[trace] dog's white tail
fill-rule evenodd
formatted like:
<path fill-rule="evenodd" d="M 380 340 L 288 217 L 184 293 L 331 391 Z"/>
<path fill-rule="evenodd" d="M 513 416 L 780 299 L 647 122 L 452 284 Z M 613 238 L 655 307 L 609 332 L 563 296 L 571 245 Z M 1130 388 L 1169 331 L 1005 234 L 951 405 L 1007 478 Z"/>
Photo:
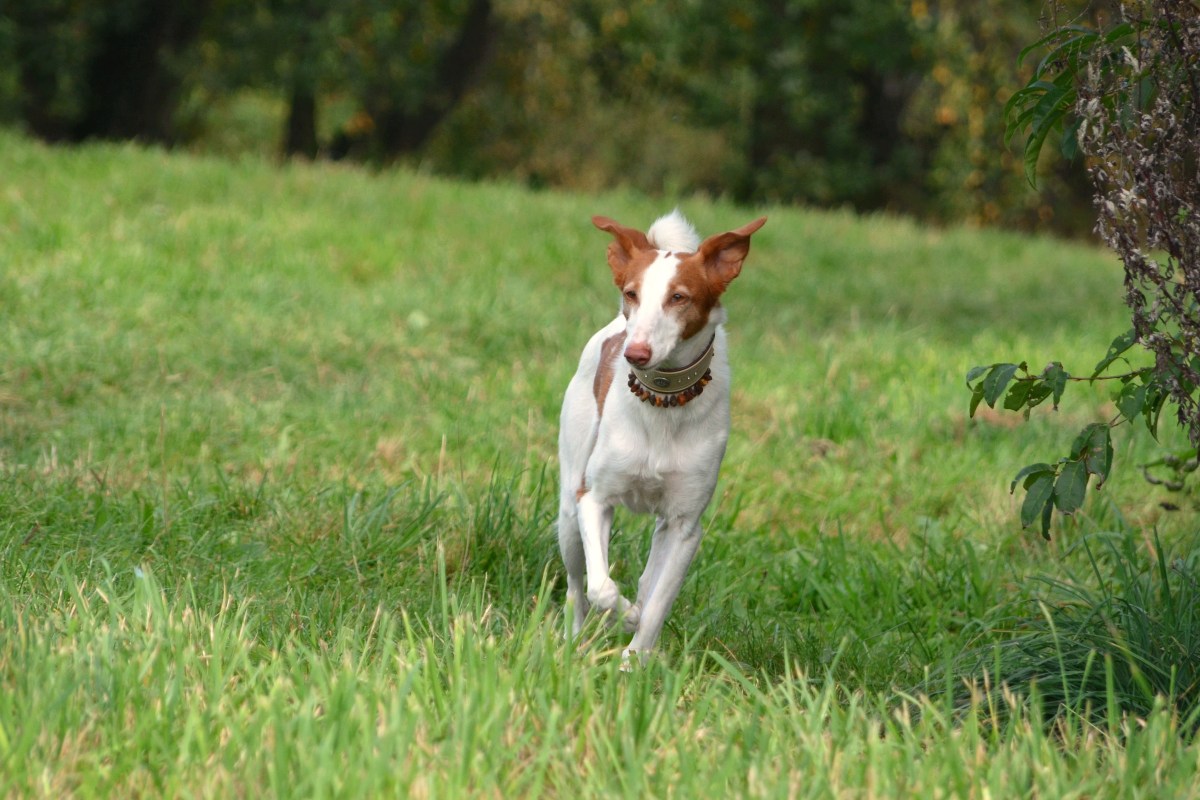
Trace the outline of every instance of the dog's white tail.
<path fill-rule="evenodd" d="M 700 238 L 695 229 L 678 208 L 657 219 L 650 227 L 647 232 L 647 238 L 655 248 L 672 251 L 685 252 L 693 252 L 700 246 Z"/>

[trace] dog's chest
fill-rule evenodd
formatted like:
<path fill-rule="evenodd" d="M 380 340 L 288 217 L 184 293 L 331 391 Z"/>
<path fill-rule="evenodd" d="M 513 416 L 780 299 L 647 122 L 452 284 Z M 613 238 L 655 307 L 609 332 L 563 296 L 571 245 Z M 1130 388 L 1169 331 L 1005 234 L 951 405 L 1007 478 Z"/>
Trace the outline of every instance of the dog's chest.
<path fill-rule="evenodd" d="M 603 493 L 611 502 L 622 505 L 638 513 L 660 513 L 673 504 L 687 501 L 696 489 L 709 486 L 715 481 L 729 429 L 704 415 L 699 415 L 691 424 L 679 426 L 638 425 L 628 421 L 602 426 L 602 434 L 589 465 L 589 485 Z M 654 413 L 678 413 L 681 409 L 666 409 Z"/>

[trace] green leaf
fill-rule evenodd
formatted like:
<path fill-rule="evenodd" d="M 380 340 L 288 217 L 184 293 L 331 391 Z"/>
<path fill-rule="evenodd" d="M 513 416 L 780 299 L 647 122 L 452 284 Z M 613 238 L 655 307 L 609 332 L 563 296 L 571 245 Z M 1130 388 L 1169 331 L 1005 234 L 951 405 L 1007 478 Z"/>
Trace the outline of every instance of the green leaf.
<path fill-rule="evenodd" d="M 969 416 L 973 418 L 978 407 L 984 396 L 984 391 L 982 383 L 974 388 L 971 399 L 969 409 Z"/>
<path fill-rule="evenodd" d="M 1090 423 L 1077 434 L 1072 444 L 1069 456 L 1070 460 L 1077 460 L 1082 459 L 1084 455 L 1094 428 L 1101 423 Z"/>
<path fill-rule="evenodd" d="M 1035 380 L 1027 379 L 1020 380 L 1013 384 L 1005 398 L 1004 405 L 1004 409 L 1015 411 L 1019 410 L 1025 405 L 1036 382 Z"/>
<path fill-rule="evenodd" d="M 1081 507 L 1085 494 L 1088 478 L 1088 472 L 1082 460 L 1065 462 L 1054 485 L 1054 503 L 1063 514 L 1072 514 Z"/>
<path fill-rule="evenodd" d="M 1024 164 L 1026 177 L 1032 187 L 1036 187 L 1036 169 L 1043 144 L 1049 133 L 1061 124 L 1066 111 L 1074 106 L 1076 91 L 1069 85 L 1050 84 L 1034 108 L 1032 115 L 1032 127 L 1024 151 Z"/>
<path fill-rule="evenodd" d="M 1051 525 L 1052 514 L 1054 505 L 1053 502 L 1048 500 L 1045 504 L 1042 511 L 1041 524 L 1041 534 L 1043 538 L 1048 541 L 1050 540 L 1049 530 Z"/>
<path fill-rule="evenodd" d="M 1095 33 L 1093 29 L 1075 25 L 1065 25 L 1054 29 L 1040 39 L 1022 49 L 1018 57 L 1018 65 L 1022 64 L 1027 55 L 1036 50 L 1060 39 L 1071 38 L 1069 34 L 1082 34 Z"/>
<path fill-rule="evenodd" d="M 1051 395 L 1052 391 L 1051 387 L 1043 381 L 1035 381 L 1026 402 L 1026 418 L 1028 418 L 1029 411 L 1038 405 Z"/>
<path fill-rule="evenodd" d="M 1044 507 L 1051 504 L 1051 500 L 1055 484 L 1054 474 L 1050 472 L 1039 475 L 1028 488 L 1020 513 L 1022 527 L 1027 527 L 1035 521 L 1044 511 Z"/>
<path fill-rule="evenodd" d="M 1021 66 L 1028 55 L 1032 52 L 1046 45 L 1057 38 L 1062 36 L 1061 29 L 1055 29 L 1040 39 L 1027 46 L 1021 50 L 1018 56 L 1017 65 Z"/>
<path fill-rule="evenodd" d="M 1146 384 L 1139 384 L 1129 383 L 1124 386 L 1116 399 L 1117 408 L 1126 419 L 1133 420 L 1140 414 L 1145 404 L 1147 389 Z"/>
<path fill-rule="evenodd" d="M 1079 28 L 1059 29 L 1062 34 L 1074 33 L 1077 35 L 1067 37 L 1060 43 L 1051 49 L 1039 64 L 1035 71 L 1035 76 L 1040 77 L 1046 73 L 1047 69 L 1065 58 L 1070 63 L 1067 68 L 1072 74 L 1076 71 L 1073 63 L 1078 54 L 1096 41 L 1100 37 L 1097 30 Z"/>
<path fill-rule="evenodd" d="M 1061 362 L 1051 362 L 1044 371 L 1042 376 L 1047 385 L 1050 387 L 1053 395 L 1053 403 L 1052 407 L 1057 410 L 1069 379 L 1071 377 L 1069 373 L 1064 370 Z"/>
<path fill-rule="evenodd" d="M 1142 411 L 1146 426 L 1151 435 L 1157 440 L 1158 436 L 1157 431 L 1162 409 L 1167 399 L 1168 395 L 1158 383 L 1147 384 L 1147 395 L 1145 404 Z"/>
<path fill-rule="evenodd" d="M 1114 338 L 1105 356 L 1096 366 L 1091 377 L 1096 377 L 1136 343 L 1137 339 L 1136 332 L 1132 329 Z"/>
<path fill-rule="evenodd" d="M 1055 110 L 1066 111 L 1068 106 L 1062 102 L 1062 93 L 1073 91 L 1074 82 L 1069 73 L 1061 73 L 1052 80 L 1040 78 L 1029 83 L 1024 89 L 1036 101 L 1029 107 L 1029 100 L 1025 100 L 1027 107 L 1020 113 L 1019 122 L 1023 125 L 1031 125 L 1035 127 L 1048 115 L 1054 113 Z"/>
<path fill-rule="evenodd" d="M 1010 484 L 1010 494 L 1014 492 L 1018 483 L 1025 479 L 1025 488 L 1029 490 L 1031 482 L 1044 473 L 1049 473 L 1052 478 L 1056 470 L 1053 465 L 1042 462 L 1039 463 L 1031 464 L 1024 467 L 1019 471 Z"/>
<path fill-rule="evenodd" d="M 1066 161 L 1074 161 L 1079 155 L 1079 149 L 1078 133 L 1083 121 L 1081 117 L 1074 119 L 1065 126 L 1060 144 L 1060 152 Z"/>
<path fill-rule="evenodd" d="M 1004 144 L 1007 148 L 1017 132 L 1027 128 L 1034 113 L 1038 100 L 1044 92 L 1044 88 L 1035 84 L 1031 84 L 1020 89 L 1012 95 L 1006 104 L 1003 113 L 1006 124 L 1004 139 Z"/>
<path fill-rule="evenodd" d="M 997 365 L 993 364 L 992 365 L 980 366 L 975 366 L 969 370 L 966 376 L 966 382 L 969 387 L 978 378 Z"/>
<path fill-rule="evenodd" d="M 1107 424 L 1100 423 L 1089 426 L 1090 432 L 1083 455 L 1084 468 L 1090 473 L 1096 475 L 1102 484 L 1107 478 L 1112 466 L 1113 450 L 1111 440 L 1111 429 Z"/>
<path fill-rule="evenodd" d="M 1009 363 L 1002 363 L 995 366 L 988 374 L 982 383 L 984 398 L 988 405 L 994 408 L 996 402 L 1003 393 L 1018 369 L 1018 365 Z"/>

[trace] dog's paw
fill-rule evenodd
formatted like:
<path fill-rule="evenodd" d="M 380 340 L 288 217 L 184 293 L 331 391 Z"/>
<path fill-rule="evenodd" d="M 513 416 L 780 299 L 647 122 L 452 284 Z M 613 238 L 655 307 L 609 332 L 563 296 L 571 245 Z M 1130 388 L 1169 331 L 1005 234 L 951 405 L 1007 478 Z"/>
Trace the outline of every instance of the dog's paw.
<path fill-rule="evenodd" d="M 615 582 L 610 577 L 598 586 L 594 587 L 589 586 L 587 593 L 588 602 L 593 608 L 601 612 L 619 611 L 623 613 L 624 609 L 618 607 L 623 601 L 628 605 L 627 601 L 624 601 Z"/>
<path fill-rule="evenodd" d="M 640 622 L 641 603 L 634 603 L 625 610 L 623 617 L 624 632 L 628 634 L 635 633 Z"/>
<path fill-rule="evenodd" d="M 619 670 L 624 673 L 631 673 L 637 668 L 644 666 L 646 662 L 645 653 L 640 653 L 628 647 L 622 651 Z"/>

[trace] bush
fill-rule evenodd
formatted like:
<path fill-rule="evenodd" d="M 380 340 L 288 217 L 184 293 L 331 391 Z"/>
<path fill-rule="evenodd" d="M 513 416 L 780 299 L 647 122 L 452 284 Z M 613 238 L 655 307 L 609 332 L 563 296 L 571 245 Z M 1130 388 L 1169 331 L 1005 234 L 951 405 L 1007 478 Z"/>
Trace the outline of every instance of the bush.
<path fill-rule="evenodd" d="M 1034 687 L 1043 711 L 1050 719 L 1066 716 L 1081 717 L 1116 728 L 1125 716 L 1143 717 L 1162 702 L 1173 707 L 1189 733 L 1200 725 L 1200 538 L 1176 556 L 1169 553 L 1156 538 L 1148 542 L 1127 531 L 1092 534 L 1079 544 L 1089 569 L 1083 578 L 1036 578 L 1044 588 L 1036 603 L 997 627 L 1010 633 L 1007 640 L 966 653 L 951 670 L 955 677 L 977 692 L 979 686 Z M 962 707 L 970 703 L 965 690 L 959 690 Z"/>
<path fill-rule="evenodd" d="M 1110 422 L 1089 424 L 1076 439 L 1068 457 L 1023 467 L 1011 484 L 1026 489 L 1021 516 L 1025 527 L 1040 519 L 1041 534 L 1048 537 L 1053 509 L 1069 515 L 1081 506 L 1091 475 L 1100 487 L 1112 468 L 1111 427 L 1141 419 L 1156 438 L 1164 404 L 1174 404 L 1180 426 L 1187 431 L 1194 452 L 1176 459 L 1186 463 L 1200 445 L 1200 308 L 1196 288 L 1200 283 L 1200 89 L 1194 68 L 1200 56 L 1200 23 L 1193 0 L 1146 0 L 1123 7 L 1121 20 L 1096 29 L 1072 24 L 1058 26 L 1024 52 L 1047 49 L 1029 82 L 1007 102 L 1008 135 L 1027 130 L 1025 165 L 1032 183 L 1042 148 L 1050 134 L 1060 131 L 1065 149 L 1081 148 L 1089 157 L 1088 170 L 1094 188 L 1099 234 L 1124 264 L 1126 299 L 1132 318 L 1131 330 L 1116 337 L 1089 377 L 1074 376 L 1055 361 L 1037 375 L 1025 364 L 1001 363 L 973 368 L 967 375 L 973 415 L 980 402 L 1026 413 L 1052 396 L 1056 409 L 1068 381 L 1121 381 L 1114 401 L 1118 412 Z M 1125 369 L 1126 353 L 1139 344 L 1153 355 L 1154 365 Z"/>

